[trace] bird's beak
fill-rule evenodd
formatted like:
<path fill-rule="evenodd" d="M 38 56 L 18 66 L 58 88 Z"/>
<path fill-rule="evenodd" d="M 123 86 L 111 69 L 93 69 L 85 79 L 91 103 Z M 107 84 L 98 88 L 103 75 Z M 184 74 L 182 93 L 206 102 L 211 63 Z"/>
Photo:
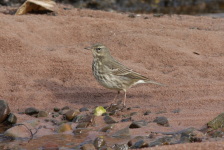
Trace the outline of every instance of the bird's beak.
<path fill-rule="evenodd" d="M 87 48 L 83 48 L 89 50 L 93 50 L 92 47 L 85 47 Z"/>

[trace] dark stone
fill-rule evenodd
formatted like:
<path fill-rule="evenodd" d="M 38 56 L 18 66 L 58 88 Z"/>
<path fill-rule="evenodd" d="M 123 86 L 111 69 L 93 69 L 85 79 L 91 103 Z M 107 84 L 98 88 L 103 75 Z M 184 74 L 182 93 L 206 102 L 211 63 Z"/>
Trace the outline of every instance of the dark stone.
<path fill-rule="evenodd" d="M 1 123 L 6 120 L 7 117 L 10 112 L 10 110 L 8 106 L 7 101 L 3 100 L 0 100 L 0 123 Z"/>
<path fill-rule="evenodd" d="M 82 120 L 82 122 L 87 122 L 93 124 L 95 123 L 95 115 L 85 115 L 85 116 Z"/>
<path fill-rule="evenodd" d="M 167 127 L 169 126 L 169 123 L 167 118 L 162 116 L 163 117 L 156 117 L 156 119 L 152 122 L 155 122 L 160 125 Z"/>
<path fill-rule="evenodd" d="M 222 137 L 223 137 L 224 133 L 221 131 L 215 131 L 212 136 L 213 138 Z"/>
<path fill-rule="evenodd" d="M 29 115 L 38 114 L 39 112 L 39 110 L 33 107 L 29 107 L 31 108 L 27 108 L 25 111 L 25 114 Z"/>
<path fill-rule="evenodd" d="M 185 136 L 181 137 L 178 143 L 190 143 L 189 137 Z"/>
<path fill-rule="evenodd" d="M 59 112 L 60 110 L 60 108 L 56 107 L 54 109 L 55 112 Z"/>
<path fill-rule="evenodd" d="M 87 143 L 82 146 L 82 150 L 96 150 L 94 145 L 93 144 L 89 144 Z"/>
<path fill-rule="evenodd" d="M 130 116 L 137 115 L 139 113 L 137 112 L 134 112 L 130 113 Z"/>
<path fill-rule="evenodd" d="M 107 123 L 108 124 L 117 123 L 113 118 L 109 116 L 105 116 L 104 119 L 106 124 Z"/>
<path fill-rule="evenodd" d="M 131 128 L 141 128 L 142 126 L 146 126 L 149 124 L 143 120 L 139 121 L 136 121 L 132 122 L 130 126 L 128 127 Z"/>
<path fill-rule="evenodd" d="M 16 124 L 17 122 L 17 116 L 16 118 L 15 114 L 11 113 L 8 115 L 8 117 L 6 121 L 10 124 Z"/>
<path fill-rule="evenodd" d="M 113 137 L 127 137 L 131 136 L 130 131 L 128 127 L 125 128 L 120 130 L 116 132 L 111 136 Z"/>
<path fill-rule="evenodd" d="M 207 126 L 214 129 L 222 128 L 224 125 L 224 113 L 219 114 L 216 118 L 215 118 L 207 123 Z"/>
<path fill-rule="evenodd" d="M 115 125 L 116 124 L 110 124 L 100 129 L 101 132 L 107 132 L 109 130 L 113 129 Z"/>
<path fill-rule="evenodd" d="M 135 18 L 135 15 L 133 14 L 129 14 L 129 16 L 127 17 L 134 18 Z"/>
<path fill-rule="evenodd" d="M 52 114 L 52 117 L 55 118 L 59 116 L 59 113 L 56 113 Z"/>
<path fill-rule="evenodd" d="M 149 110 L 148 110 L 144 113 L 144 115 L 148 115 L 152 112 Z"/>
<path fill-rule="evenodd" d="M 105 145 L 106 143 L 103 137 L 98 137 L 94 140 L 93 145 L 94 145 L 96 149 L 98 149 Z"/>
<path fill-rule="evenodd" d="M 83 122 L 79 123 L 76 127 L 77 128 L 86 128 L 90 125 L 89 124 L 88 122 Z"/>
<path fill-rule="evenodd" d="M 175 113 L 178 113 L 182 110 L 180 109 L 178 109 L 171 112 Z"/>
<path fill-rule="evenodd" d="M 148 142 L 147 144 L 144 140 L 140 140 L 136 142 L 131 148 L 132 149 L 137 149 L 142 148 L 149 147 Z"/>
<path fill-rule="evenodd" d="M 39 117 L 47 117 L 48 116 L 48 112 L 44 111 L 39 111 L 38 116 Z"/>
<path fill-rule="evenodd" d="M 79 135 L 85 133 L 86 133 L 90 130 L 86 128 L 78 128 L 74 130 L 73 129 L 73 133 L 76 135 Z"/>
<path fill-rule="evenodd" d="M 165 15 L 162 14 L 153 14 L 153 17 L 161 17 Z"/>
<path fill-rule="evenodd" d="M 164 144 L 158 141 L 155 141 L 151 143 L 150 142 L 149 147 L 162 146 Z"/>
<path fill-rule="evenodd" d="M 89 111 L 87 107 L 82 107 L 84 108 L 80 108 L 79 111 L 81 112 L 85 111 Z"/>
<path fill-rule="evenodd" d="M 78 115 L 74 117 L 72 121 L 72 122 L 76 122 L 74 123 L 78 122 L 83 119 L 86 115 Z"/>
<path fill-rule="evenodd" d="M 69 106 L 66 106 L 61 109 L 62 110 L 69 110 Z"/>
<path fill-rule="evenodd" d="M 127 122 L 132 120 L 132 118 L 130 116 L 129 118 L 123 119 L 122 118 L 121 122 Z"/>
<path fill-rule="evenodd" d="M 127 144 L 123 144 L 119 145 L 116 145 L 116 150 L 128 150 L 129 148 Z"/>

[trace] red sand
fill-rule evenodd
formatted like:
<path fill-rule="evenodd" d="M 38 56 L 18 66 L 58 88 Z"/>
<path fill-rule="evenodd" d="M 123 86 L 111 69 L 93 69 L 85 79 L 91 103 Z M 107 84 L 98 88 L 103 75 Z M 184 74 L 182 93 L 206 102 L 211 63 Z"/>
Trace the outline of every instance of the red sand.
<path fill-rule="evenodd" d="M 91 67 L 93 57 L 91 52 L 83 49 L 95 43 L 102 43 L 108 47 L 113 57 L 122 63 L 145 76 L 157 82 L 168 85 L 170 87 L 165 87 L 149 84 L 139 85 L 132 88 L 127 91 L 126 106 L 140 106 L 139 114 L 132 118 L 136 120 L 144 119 L 150 122 L 158 116 L 166 116 L 170 123 L 170 127 L 164 130 L 174 131 L 192 126 L 199 129 L 216 116 L 223 112 L 224 98 L 224 19 L 215 19 L 208 17 L 199 17 L 183 15 L 164 16 L 159 18 L 144 14 L 135 18 L 130 18 L 127 14 L 99 11 L 78 9 L 64 10 L 62 5 L 57 5 L 56 11 L 58 16 L 38 15 L 33 14 L 18 16 L 7 15 L 0 13 L 0 85 L 0 98 L 8 101 L 11 111 L 16 113 L 18 108 L 24 110 L 29 107 L 35 107 L 41 110 L 51 110 L 55 107 L 62 107 L 67 105 L 73 108 L 80 108 L 84 106 L 91 108 L 101 105 L 110 105 L 117 91 L 111 91 L 100 86 L 94 78 Z M 201 145 L 204 149 L 208 148 L 205 143 L 195 143 L 193 144 L 188 144 L 162 147 L 173 147 L 169 149 L 179 148 L 190 149 L 189 147 L 196 147 Z M 210 143 L 214 149 L 218 144 L 224 145 L 224 142 Z M 151 114 L 147 116 L 142 115 L 147 110 L 152 110 Z M 167 111 L 167 113 L 157 115 L 156 113 L 163 110 Z M 176 113 L 170 112 L 177 109 L 181 109 L 180 113 Z M 123 91 L 118 98 L 123 100 Z M 149 132 L 157 129 L 151 127 Z M 147 16 L 150 19 L 143 19 Z"/>

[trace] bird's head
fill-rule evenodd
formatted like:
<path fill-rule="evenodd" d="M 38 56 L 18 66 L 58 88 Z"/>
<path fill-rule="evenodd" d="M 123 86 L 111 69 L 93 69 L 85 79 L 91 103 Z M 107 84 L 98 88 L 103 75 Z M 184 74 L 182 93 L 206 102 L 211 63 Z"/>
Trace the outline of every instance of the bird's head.
<path fill-rule="evenodd" d="M 101 44 L 97 43 L 99 44 L 95 44 L 91 47 L 88 47 L 84 49 L 91 50 L 92 52 L 94 57 L 99 57 L 103 58 L 101 57 L 111 56 L 109 51 L 107 47 L 102 44 Z"/>

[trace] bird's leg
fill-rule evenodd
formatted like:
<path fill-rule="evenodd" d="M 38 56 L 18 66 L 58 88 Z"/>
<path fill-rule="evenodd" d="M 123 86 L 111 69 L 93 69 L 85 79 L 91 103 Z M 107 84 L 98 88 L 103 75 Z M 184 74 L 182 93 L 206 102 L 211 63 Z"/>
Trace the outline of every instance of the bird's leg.
<path fill-rule="evenodd" d="M 123 108 L 125 107 L 126 94 L 126 90 L 123 90 L 125 94 L 124 97 Z"/>
<path fill-rule="evenodd" d="M 109 108 L 111 108 L 118 95 L 120 94 L 120 91 L 118 91 L 116 95 Z"/>

